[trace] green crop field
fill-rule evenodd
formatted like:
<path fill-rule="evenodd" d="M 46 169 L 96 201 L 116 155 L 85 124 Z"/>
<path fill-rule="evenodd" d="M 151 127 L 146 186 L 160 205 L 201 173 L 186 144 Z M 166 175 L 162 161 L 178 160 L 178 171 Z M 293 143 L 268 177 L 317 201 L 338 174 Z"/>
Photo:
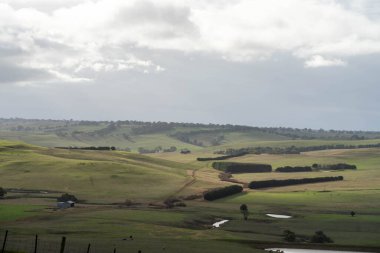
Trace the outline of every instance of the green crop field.
<path fill-rule="evenodd" d="M 357 165 L 357 170 L 325 172 L 319 171 L 296 173 L 255 173 L 233 174 L 232 178 L 245 183 L 256 180 L 335 176 L 344 176 L 344 181 L 308 184 L 258 190 L 245 189 L 242 193 L 210 202 L 202 200 L 202 193 L 207 190 L 232 184 L 219 179 L 219 172 L 211 167 L 212 161 L 198 162 L 196 157 L 216 157 L 213 151 L 228 148 L 264 146 L 280 147 L 334 144 L 355 145 L 380 143 L 378 138 L 360 140 L 336 139 L 292 139 L 286 136 L 254 129 L 247 131 L 225 131 L 212 129 L 209 136 L 204 131 L 207 127 L 175 127 L 160 133 L 132 134 L 131 128 L 121 127 L 104 136 L 83 134 L 62 136 L 56 133 L 38 133 L 38 122 L 29 122 L 30 130 L 17 131 L 3 124 L 0 135 L 4 140 L 0 141 L 0 186 L 9 192 L 0 201 L 0 239 L 5 230 L 9 230 L 9 247 L 24 253 L 33 241 L 33 235 L 38 234 L 43 248 L 49 245 L 59 245 L 61 236 L 66 236 L 69 248 L 76 252 L 86 248 L 88 243 L 100 252 L 111 251 L 114 247 L 120 252 L 212 252 L 262 252 L 262 248 L 283 246 L 293 247 L 346 249 L 378 252 L 380 248 L 379 236 L 380 232 L 380 148 L 342 149 L 305 152 L 298 154 L 251 154 L 228 159 L 234 162 L 271 164 L 274 169 L 281 166 L 309 166 L 314 163 L 323 164 L 347 163 Z M 283 238 L 283 230 L 291 230 L 300 238 L 306 241 L 317 231 L 321 230 L 334 240 L 332 244 L 316 244 L 305 242 L 287 243 Z M 84 146 L 88 145 L 130 147 L 132 152 L 120 150 L 112 151 L 62 149 L 51 148 L 55 146 Z M 75 207 L 62 210 L 56 209 L 56 198 L 65 192 L 75 195 L 79 200 Z M 144 155 L 136 153 L 137 147 L 153 148 L 160 145 L 164 147 L 177 146 L 177 152 L 158 152 Z M 92 126 L 84 125 L 67 126 L 65 131 L 93 132 L 107 127 L 107 122 Z M 190 132 L 189 137 L 204 141 L 204 146 L 189 144 L 173 136 L 175 132 Z M 184 205 L 169 209 L 164 203 L 168 198 L 178 198 Z M 248 205 L 249 219 L 245 222 L 239 208 L 243 203 Z M 290 215 L 289 219 L 268 218 L 267 213 Z M 230 220 L 219 228 L 212 228 L 211 224 L 224 219 Z M 49 122 L 49 127 L 62 128 L 62 122 Z M 222 131 L 224 137 L 220 143 L 211 144 Z M 192 149 L 190 154 L 180 154 L 180 148 Z M 351 217 L 350 211 L 356 211 L 356 217 Z M 128 133 L 127 139 L 118 138 Z"/>

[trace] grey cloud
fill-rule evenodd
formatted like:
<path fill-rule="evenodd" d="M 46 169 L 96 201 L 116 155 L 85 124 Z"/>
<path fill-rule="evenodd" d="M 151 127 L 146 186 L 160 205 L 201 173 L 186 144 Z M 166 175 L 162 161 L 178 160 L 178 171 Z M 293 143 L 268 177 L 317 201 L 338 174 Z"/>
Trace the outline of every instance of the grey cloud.
<path fill-rule="evenodd" d="M 8 63 L 0 62 L 0 83 L 20 83 L 24 82 L 28 80 L 33 80 L 37 82 L 39 81 L 43 81 L 47 80 L 51 78 L 51 74 L 43 70 L 38 69 L 26 68 L 13 65 L 11 65 Z"/>

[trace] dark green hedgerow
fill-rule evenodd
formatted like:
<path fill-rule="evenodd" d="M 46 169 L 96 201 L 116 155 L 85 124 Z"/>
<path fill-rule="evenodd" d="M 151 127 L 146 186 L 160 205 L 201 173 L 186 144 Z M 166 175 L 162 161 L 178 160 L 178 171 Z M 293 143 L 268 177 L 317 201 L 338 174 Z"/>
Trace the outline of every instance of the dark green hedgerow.
<path fill-rule="evenodd" d="M 267 164 L 246 163 L 225 162 L 213 162 L 212 167 L 215 169 L 220 170 L 224 172 L 231 173 L 252 173 L 271 172 L 272 170 L 272 166 Z"/>
<path fill-rule="evenodd" d="M 311 178 L 295 179 L 275 180 L 254 181 L 250 182 L 248 187 L 252 189 L 256 189 L 274 187 L 279 187 L 286 186 L 303 184 L 316 183 L 323 182 L 336 181 L 340 181 L 344 179 L 343 176 L 338 176 L 334 177 L 321 177 Z"/>
<path fill-rule="evenodd" d="M 222 188 L 214 189 L 209 191 L 204 194 L 204 199 L 210 201 L 222 198 L 239 193 L 243 191 L 243 187 L 239 185 L 232 185 Z"/>

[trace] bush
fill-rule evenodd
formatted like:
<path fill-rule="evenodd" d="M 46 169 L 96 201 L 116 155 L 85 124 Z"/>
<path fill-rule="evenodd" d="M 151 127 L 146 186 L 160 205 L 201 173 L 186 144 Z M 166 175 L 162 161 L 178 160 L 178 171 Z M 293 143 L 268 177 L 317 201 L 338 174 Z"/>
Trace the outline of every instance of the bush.
<path fill-rule="evenodd" d="M 67 193 L 66 193 L 64 194 L 63 194 L 59 197 L 57 199 L 58 202 L 63 202 L 70 201 L 77 202 L 78 200 L 75 196 Z"/>
<path fill-rule="evenodd" d="M 280 167 L 276 169 L 276 172 L 311 172 L 312 170 L 313 169 L 309 166 L 303 166 L 305 167 L 299 166 L 292 167 L 290 166 L 286 166 L 284 167 Z"/>
<path fill-rule="evenodd" d="M 243 187 L 239 185 L 232 185 L 222 188 L 214 189 L 209 191 L 204 194 L 204 199 L 210 201 L 225 197 L 242 192 L 243 191 Z"/>
<path fill-rule="evenodd" d="M 311 238 L 310 242 L 313 243 L 332 243 L 333 241 L 332 239 L 325 235 L 323 231 L 317 231 Z"/>
<path fill-rule="evenodd" d="M 338 181 L 343 180 L 343 176 L 338 176 L 336 177 L 321 177 L 311 178 L 295 179 L 275 180 L 254 181 L 253 181 L 249 183 L 248 187 L 252 189 L 256 189 L 272 187 L 277 187 L 302 184 L 316 183 L 321 182 Z"/>
<path fill-rule="evenodd" d="M 3 198 L 7 193 L 7 191 L 1 187 L 0 188 L 0 198 Z"/>
<path fill-rule="evenodd" d="M 271 172 L 272 170 L 272 166 L 267 164 L 244 163 L 226 162 L 213 162 L 212 167 L 215 169 L 223 171 L 229 173 L 254 173 Z"/>
<path fill-rule="evenodd" d="M 285 230 L 283 234 L 285 242 L 286 241 L 291 242 L 295 242 L 296 238 L 296 234 L 293 232 L 289 230 Z"/>

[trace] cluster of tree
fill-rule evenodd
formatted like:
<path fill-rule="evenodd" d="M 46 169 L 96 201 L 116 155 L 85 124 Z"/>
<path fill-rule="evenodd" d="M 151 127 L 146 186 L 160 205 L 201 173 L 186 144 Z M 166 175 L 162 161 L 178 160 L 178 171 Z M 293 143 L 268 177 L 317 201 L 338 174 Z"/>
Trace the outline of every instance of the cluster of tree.
<path fill-rule="evenodd" d="M 243 152 L 242 153 L 238 153 L 234 154 L 221 156 L 215 157 L 211 157 L 197 158 L 198 161 L 204 161 L 221 160 L 225 160 L 231 158 L 243 156 L 249 153 Z"/>
<path fill-rule="evenodd" d="M 162 151 L 162 147 L 161 146 L 157 146 L 157 147 L 153 149 L 149 149 L 141 147 L 138 148 L 138 152 L 141 154 L 160 153 L 158 152 Z"/>
<path fill-rule="evenodd" d="M 70 201 L 77 202 L 78 200 L 74 195 L 66 193 L 63 194 L 59 197 L 57 199 L 58 202 L 63 202 Z"/>
<path fill-rule="evenodd" d="M 226 186 L 228 187 L 214 189 L 206 192 L 203 196 L 205 200 L 211 201 L 222 198 L 239 193 L 243 191 L 243 187 L 239 185 L 232 185 L 230 186 Z"/>
<path fill-rule="evenodd" d="M 272 166 L 267 164 L 246 163 L 225 162 L 213 162 L 212 165 L 213 168 L 219 170 L 229 173 L 254 173 L 271 172 L 272 170 Z"/>
<path fill-rule="evenodd" d="M 236 149 L 229 148 L 224 151 L 218 151 L 218 153 L 222 153 L 228 155 L 243 152 L 253 154 L 299 154 L 302 152 L 306 152 L 323 150 L 336 149 L 350 149 L 373 148 L 380 148 L 380 143 L 376 144 L 351 145 L 335 144 L 328 145 L 312 146 L 306 146 L 298 147 L 294 146 L 284 147 L 251 147 Z"/>
<path fill-rule="evenodd" d="M 356 165 L 352 165 L 343 163 L 339 163 L 337 164 L 330 164 L 326 165 L 318 164 L 314 164 L 311 166 L 315 169 L 320 170 L 355 170 L 357 169 Z"/>
<path fill-rule="evenodd" d="M 0 198 L 3 198 L 7 193 L 7 192 L 4 188 L 0 187 Z"/>
<path fill-rule="evenodd" d="M 149 149 L 141 147 L 138 148 L 138 152 L 141 154 L 160 153 L 158 152 L 173 152 L 177 151 L 177 148 L 174 146 L 172 146 L 168 148 L 162 148 L 162 146 L 158 146 L 153 149 Z"/>
<path fill-rule="evenodd" d="M 313 243 L 333 243 L 333 240 L 329 237 L 325 235 L 323 231 L 316 231 L 314 235 L 311 237 L 310 242 Z"/>
<path fill-rule="evenodd" d="M 70 146 L 68 147 L 57 147 L 55 148 L 63 149 L 67 149 L 84 150 L 98 150 L 105 151 L 116 150 L 116 147 L 112 146 L 96 146 L 82 147 Z"/>
<path fill-rule="evenodd" d="M 177 148 L 174 146 L 169 147 L 171 148 L 163 149 L 163 152 L 173 152 L 177 151 Z"/>
<path fill-rule="evenodd" d="M 312 171 L 312 167 L 308 166 L 293 166 L 295 167 L 289 166 L 285 166 L 283 167 L 279 167 L 274 171 L 279 172 L 310 172 Z"/>
<path fill-rule="evenodd" d="M 294 139 L 330 139 L 353 140 L 357 140 L 372 139 L 379 138 L 379 132 L 369 131 L 356 131 L 334 130 L 312 129 L 306 128 L 302 129 L 296 128 L 274 127 L 270 128 L 261 128 L 261 130 L 268 133 L 275 134 L 288 137 Z"/>
<path fill-rule="evenodd" d="M 316 183 L 323 182 L 336 181 L 340 181 L 344 179 L 343 176 L 338 176 L 334 177 L 320 177 L 312 178 L 294 179 L 274 180 L 254 181 L 250 182 L 248 186 L 251 189 L 256 189 L 274 187 L 279 187 L 286 186 L 303 184 Z"/>
<path fill-rule="evenodd" d="M 333 243 L 333 240 L 329 237 L 326 235 L 325 235 L 323 231 L 316 231 L 314 235 L 312 237 L 298 236 L 299 237 L 301 237 L 302 241 L 308 241 L 312 243 Z M 286 229 L 283 233 L 284 240 L 288 242 L 295 242 L 297 239 L 297 235 L 293 231 L 287 230 Z"/>

